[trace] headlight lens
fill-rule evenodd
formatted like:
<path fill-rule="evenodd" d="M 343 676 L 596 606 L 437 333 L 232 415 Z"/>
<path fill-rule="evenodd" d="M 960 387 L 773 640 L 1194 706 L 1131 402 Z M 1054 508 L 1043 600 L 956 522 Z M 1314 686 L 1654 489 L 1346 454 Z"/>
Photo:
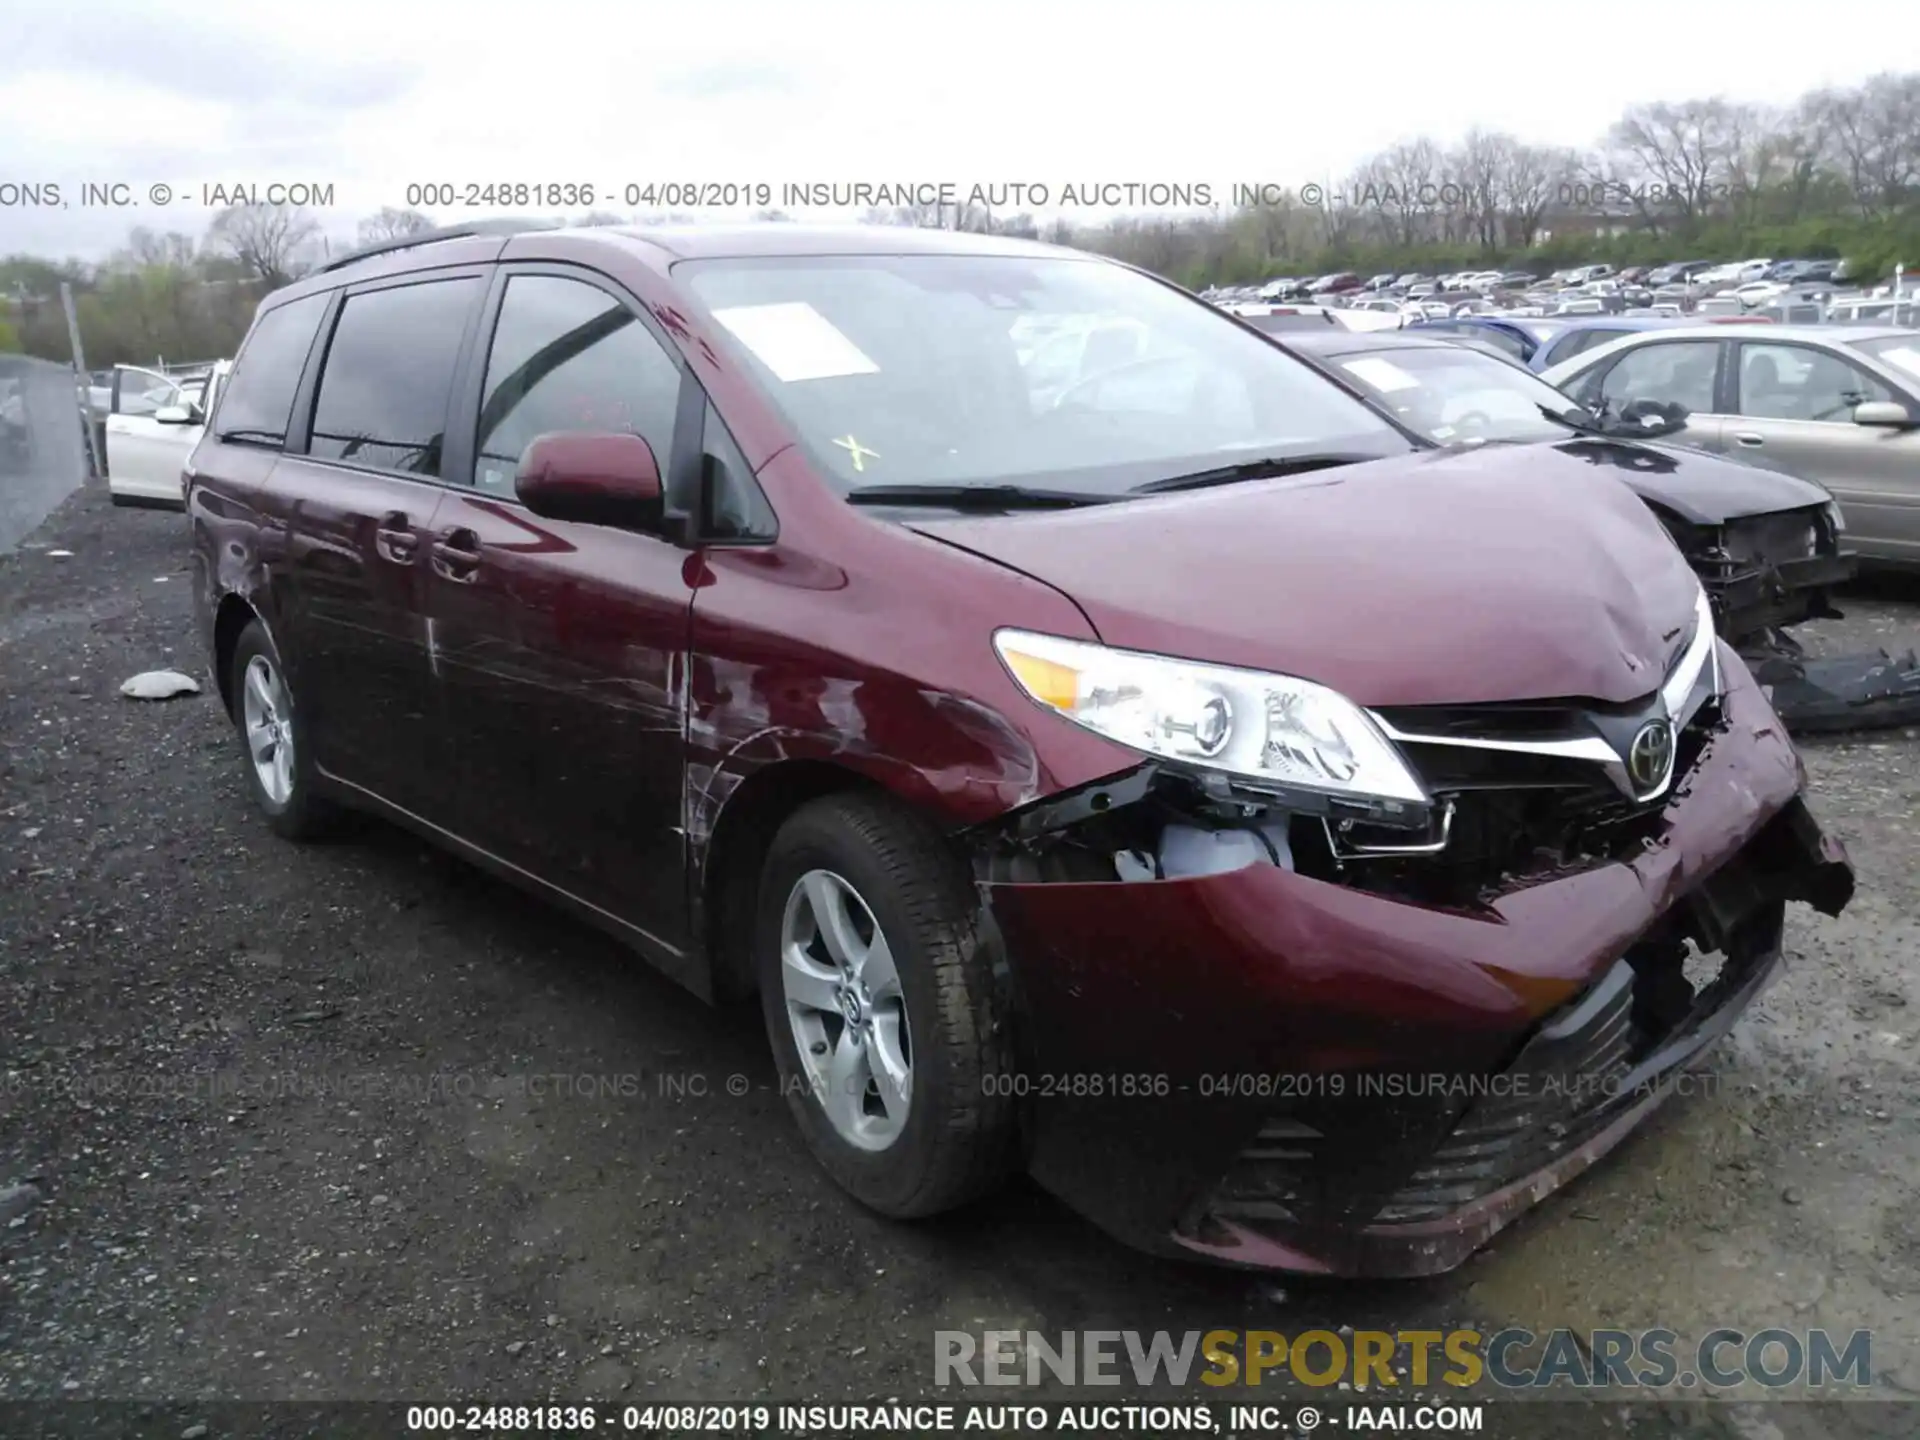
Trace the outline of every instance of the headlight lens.
<path fill-rule="evenodd" d="M 1837 536 L 1846 533 L 1846 526 L 1841 508 L 1837 502 L 1830 501 L 1823 508 L 1823 513 L 1832 533 Z"/>
<path fill-rule="evenodd" d="M 1359 707 L 1327 687 L 1289 676 L 1217 666 L 1016 630 L 998 631 L 996 649 L 1013 677 L 1034 700 L 1085 727 L 1149 754 L 1247 778 L 1255 783 L 1358 801 L 1392 815 L 1429 803 L 1429 796 L 1389 740 Z"/>

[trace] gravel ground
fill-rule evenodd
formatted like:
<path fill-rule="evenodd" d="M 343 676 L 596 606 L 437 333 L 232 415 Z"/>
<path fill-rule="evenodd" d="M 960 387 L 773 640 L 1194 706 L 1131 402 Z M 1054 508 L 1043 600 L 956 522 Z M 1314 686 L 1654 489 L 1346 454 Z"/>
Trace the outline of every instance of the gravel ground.
<path fill-rule="evenodd" d="M 596 935 L 383 825 L 323 847 L 277 841 L 249 808 L 232 735 L 211 694 L 144 704 L 117 695 L 128 674 L 170 664 L 208 680 L 191 619 L 180 517 L 112 509 L 96 486 L 72 498 L 0 568 L 0 1183 L 33 1185 L 0 1220 L 0 1400 L 596 1399 L 846 1401 L 928 1393 L 936 1328 L 1163 1329 L 1621 1325 L 1872 1328 L 1880 1394 L 1920 1396 L 1920 985 L 1913 974 L 1920 907 L 1920 738 L 1901 731 L 1808 745 L 1818 810 L 1853 851 L 1860 896 L 1837 922 L 1795 909 L 1787 973 L 1719 1053 L 1720 1086 L 1672 1104 L 1607 1162 L 1447 1278 L 1407 1285 L 1293 1284 L 1153 1260 L 1120 1248 L 1028 1185 L 956 1218 L 905 1227 L 863 1213 L 814 1169 L 778 1097 L 756 1010 L 709 1010 Z M 1837 1411 L 1724 1405 L 1682 1420 L 1608 1410 L 1611 1432 L 1795 1436 L 1841 1434 Z M 1807 638 L 1825 651 L 1920 642 L 1920 605 L 1897 591 L 1857 598 Z M 1527 1435 L 1594 1433 L 1600 1407 L 1530 1406 Z M 1920 1408 L 1856 1403 L 1846 1417 L 1861 1433 L 1914 1434 Z"/>

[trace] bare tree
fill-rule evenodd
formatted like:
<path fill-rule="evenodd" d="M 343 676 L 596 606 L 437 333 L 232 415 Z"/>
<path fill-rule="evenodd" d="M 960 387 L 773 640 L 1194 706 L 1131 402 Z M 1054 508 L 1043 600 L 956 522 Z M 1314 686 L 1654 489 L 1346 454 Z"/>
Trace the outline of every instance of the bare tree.
<path fill-rule="evenodd" d="M 1688 228 L 1704 220 L 1732 187 L 1743 137 L 1751 129 L 1750 113 L 1720 97 L 1674 104 L 1634 106 L 1608 133 L 1605 158 L 1617 164 L 1607 187 L 1634 207 L 1651 228 L 1658 230 L 1664 217 L 1675 217 Z"/>
<path fill-rule="evenodd" d="M 1886 74 L 1873 77 L 1855 91 L 1816 91 L 1803 102 L 1804 111 L 1814 117 L 1822 132 L 1824 159 L 1843 176 L 1852 193 L 1853 205 L 1865 219 L 1887 214 L 1904 205 L 1920 182 L 1920 74 Z"/>
<path fill-rule="evenodd" d="M 1547 213 L 1571 200 L 1571 188 L 1580 173 L 1583 161 L 1577 152 L 1567 148 L 1541 147 L 1515 142 L 1506 158 L 1502 173 L 1496 181 L 1496 203 L 1503 217 L 1505 244 L 1526 250 L 1538 243 Z"/>
<path fill-rule="evenodd" d="M 1467 133 L 1459 146 L 1445 157 L 1443 169 L 1445 191 L 1454 198 L 1460 227 L 1484 252 L 1496 249 L 1503 240 L 1500 189 L 1504 178 L 1513 168 L 1518 142 L 1509 136 L 1475 129 Z"/>
<path fill-rule="evenodd" d="M 111 267 L 136 269 L 157 266 L 190 269 L 199 260 L 200 246 L 193 237 L 181 232 L 158 233 L 145 227 L 136 227 L 129 233 L 126 244 L 108 263 Z"/>
<path fill-rule="evenodd" d="M 1442 154 L 1432 141 L 1421 139 L 1399 143 L 1362 164 L 1349 181 L 1346 194 L 1350 204 L 1363 212 L 1363 220 L 1377 220 L 1394 242 L 1407 247 L 1435 237 L 1434 219 L 1442 196 Z"/>
<path fill-rule="evenodd" d="M 320 226 L 304 208 L 282 205 L 231 206 L 217 214 L 208 232 L 210 244 L 235 259 L 252 276 L 271 288 L 286 284 L 300 272 L 307 253 L 320 234 Z"/>
<path fill-rule="evenodd" d="M 437 227 L 431 219 L 418 210 L 385 207 L 374 215 L 360 222 L 357 231 L 357 239 L 361 245 L 376 244 L 429 232 Z"/>

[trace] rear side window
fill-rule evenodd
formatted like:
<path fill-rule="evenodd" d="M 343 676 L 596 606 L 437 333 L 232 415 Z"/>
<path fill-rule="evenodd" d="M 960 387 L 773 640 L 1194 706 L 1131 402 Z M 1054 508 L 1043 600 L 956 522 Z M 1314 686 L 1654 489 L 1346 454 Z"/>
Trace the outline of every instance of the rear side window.
<path fill-rule="evenodd" d="M 331 297 L 322 292 L 263 312 L 241 349 L 232 374 L 221 390 L 215 430 L 221 441 L 277 447 L 284 445 L 295 395 L 310 349 Z"/>
<path fill-rule="evenodd" d="M 348 296 L 329 345 L 315 405 L 310 451 L 314 457 L 426 477 L 439 477 L 449 401 L 464 331 L 482 290 L 479 278 L 463 278 L 411 284 Z"/>

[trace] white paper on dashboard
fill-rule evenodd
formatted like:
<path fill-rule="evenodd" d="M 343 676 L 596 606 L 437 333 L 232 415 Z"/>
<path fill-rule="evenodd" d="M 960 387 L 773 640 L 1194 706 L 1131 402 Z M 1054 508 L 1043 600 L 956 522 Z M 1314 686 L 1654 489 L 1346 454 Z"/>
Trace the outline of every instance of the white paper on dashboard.
<path fill-rule="evenodd" d="M 1879 352 L 1879 359 L 1920 378 L 1920 349 L 1902 345 Z"/>
<path fill-rule="evenodd" d="M 714 316 L 771 369 L 780 381 L 792 382 L 878 372 L 878 366 L 813 307 L 801 301 L 717 309 Z"/>
<path fill-rule="evenodd" d="M 1417 379 L 1389 361 L 1375 357 L 1364 357 L 1344 362 L 1344 368 L 1372 387 L 1383 392 L 1390 392 L 1419 387 Z"/>

